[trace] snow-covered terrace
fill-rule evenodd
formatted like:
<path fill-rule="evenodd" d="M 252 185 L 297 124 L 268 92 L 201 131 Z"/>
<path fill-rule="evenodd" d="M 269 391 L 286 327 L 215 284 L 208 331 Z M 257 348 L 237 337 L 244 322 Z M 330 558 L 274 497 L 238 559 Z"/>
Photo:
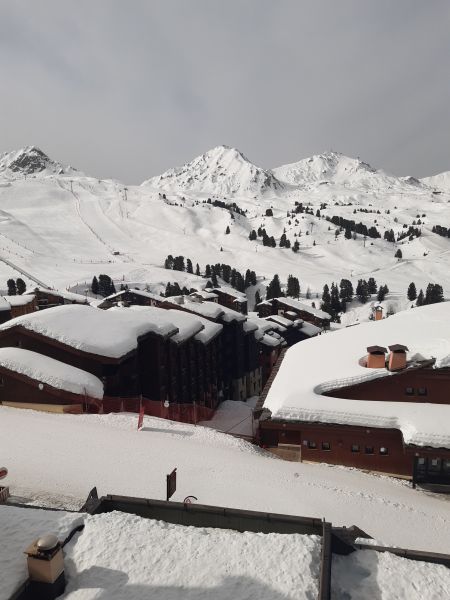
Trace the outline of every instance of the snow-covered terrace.
<path fill-rule="evenodd" d="M 389 346 L 398 343 L 407 345 L 409 349 L 407 357 L 409 362 L 434 359 L 434 369 L 450 367 L 450 303 L 442 303 L 404 311 L 381 321 L 366 323 L 327 334 L 305 341 L 290 348 L 287 353 L 263 405 L 271 411 L 273 420 L 282 420 L 319 422 L 400 429 L 405 443 L 425 446 L 450 448 L 450 405 L 424 403 L 367 401 L 337 398 L 320 395 L 324 392 L 383 377 L 396 376 L 393 372 L 383 369 L 369 369 L 359 363 L 366 354 L 366 346 L 375 345 Z"/>
<path fill-rule="evenodd" d="M 89 396 L 96 398 L 103 398 L 103 384 L 97 377 L 80 369 L 67 365 L 66 364 L 35 352 L 19 348 L 11 347 L 0 348 L 0 366 L 8 370 L 28 377 L 57 389 L 81 395 L 87 394 Z M 9 400 L 13 401 L 16 399 L 12 396 Z"/>

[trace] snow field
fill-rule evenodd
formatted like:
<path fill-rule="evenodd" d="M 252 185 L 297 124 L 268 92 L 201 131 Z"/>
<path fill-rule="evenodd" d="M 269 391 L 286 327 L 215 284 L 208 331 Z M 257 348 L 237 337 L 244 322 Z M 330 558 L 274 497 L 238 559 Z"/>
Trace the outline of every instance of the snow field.
<path fill-rule="evenodd" d="M 126 414 L 94 415 L 57 415 L 0 407 L 0 454 L 10 473 L 5 481 L 10 487 L 11 494 L 58 506 L 81 506 L 93 486 L 97 486 L 100 495 L 111 493 L 165 500 L 165 475 L 177 466 L 178 488 L 173 499 L 181 502 L 187 495 L 194 494 L 200 503 L 269 512 L 325 518 L 335 525 L 357 525 L 384 544 L 448 553 L 450 534 L 450 512 L 448 502 L 445 498 L 412 490 L 409 484 L 386 477 L 369 475 L 360 471 L 318 464 L 314 465 L 282 461 L 244 441 L 205 427 L 182 424 L 145 416 L 143 431 L 137 431 L 137 415 Z"/>

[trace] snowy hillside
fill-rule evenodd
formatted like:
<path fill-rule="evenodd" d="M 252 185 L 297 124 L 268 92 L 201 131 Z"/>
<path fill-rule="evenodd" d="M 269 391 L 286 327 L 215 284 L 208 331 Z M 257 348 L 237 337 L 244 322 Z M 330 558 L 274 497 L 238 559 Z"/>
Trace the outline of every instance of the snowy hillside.
<path fill-rule="evenodd" d="M 303 187 L 309 187 L 313 184 L 340 184 L 344 186 L 381 190 L 387 190 L 396 187 L 404 187 L 413 183 L 406 178 L 399 178 L 389 175 L 383 171 L 375 169 L 368 164 L 358 159 L 351 158 L 336 152 L 329 152 L 324 154 L 313 156 L 294 163 L 275 168 L 273 172 L 280 181 Z M 419 181 L 413 180 L 419 186 Z"/>
<path fill-rule="evenodd" d="M 413 280 L 419 290 L 431 282 L 443 285 L 445 295 L 450 297 L 450 240 L 431 231 L 434 225 L 448 226 L 449 190 L 436 195 L 426 181 L 390 176 L 360 161 L 335 153 L 321 155 L 269 171 L 258 168 L 236 150 L 222 146 L 214 149 L 180 168 L 171 170 L 138 186 L 127 186 L 112 180 L 100 180 L 85 175 L 50 159 L 33 146 L 0 157 L 0 289 L 5 289 L 7 278 L 23 276 L 29 287 L 37 283 L 63 288 L 74 287 L 82 294 L 87 290 L 94 274 L 106 273 L 119 282 L 148 287 L 152 292 L 161 293 L 169 279 L 189 288 L 205 284 L 205 280 L 188 273 L 164 270 L 166 255 L 183 255 L 203 270 L 206 264 L 224 263 L 243 271 L 253 269 L 258 277 L 258 287 L 262 293 L 268 280 L 278 273 L 283 284 L 290 273 L 299 278 L 303 298 L 309 287 L 313 300 L 326 283 L 346 278 L 356 284 L 358 279 L 374 277 L 379 284 L 386 283 L 397 299 L 396 306 L 402 306 L 408 284 Z M 375 227 L 381 237 L 373 238 L 358 234 L 349 240 L 331 219 L 346 219 L 369 228 Z M 276 247 L 263 246 L 261 236 L 250 242 L 249 233 L 260 228 L 275 239 Z M 370 310 L 367 305 L 351 309 L 355 319 L 365 320 Z M 402 241 L 390 242 L 384 239 L 384 233 L 392 229 L 395 236 L 404 235 Z M 291 248 L 278 246 L 283 232 L 291 244 Z M 410 227 L 420 228 L 420 237 L 406 235 Z M 404 257 L 399 261 L 394 255 L 400 248 Z M 291 250 L 296 240 L 300 246 L 297 254 Z"/>
<path fill-rule="evenodd" d="M 199 192 L 221 197 L 250 194 L 255 195 L 263 194 L 267 192 L 276 192 L 282 190 L 283 186 L 272 173 L 260 168 L 253 164 L 237 149 L 226 146 L 218 146 L 179 168 L 171 169 L 159 176 L 146 181 L 143 185 L 149 186 L 167 191 L 177 190 Z"/>
<path fill-rule="evenodd" d="M 445 191 L 450 192 L 450 170 L 442 173 L 432 176 L 421 179 L 422 183 L 436 189 L 437 191 L 441 190 Z"/>

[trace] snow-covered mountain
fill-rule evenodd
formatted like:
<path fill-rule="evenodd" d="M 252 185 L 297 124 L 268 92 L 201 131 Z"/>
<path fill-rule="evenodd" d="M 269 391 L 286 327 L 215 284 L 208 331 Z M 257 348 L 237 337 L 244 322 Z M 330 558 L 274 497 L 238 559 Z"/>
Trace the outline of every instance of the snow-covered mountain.
<path fill-rule="evenodd" d="M 359 159 L 351 158 L 336 152 L 330 152 L 317 155 L 273 169 L 273 173 L 280 181 L 301 187 L 305 187 L 317 184 L 325 184 L 334 183 L 349 187 L 385 190 L 412 185 L 420 185 L 419 181 L 409 177 L 401 178 L 390 175 L 381 170 L 376 169 Z"/>
<path fill-rule="evenodd" d="M 440 173 L 436 175 L 420 179 L 422 183 L 433 188 L 440 190 L 450 191 L 450 171 L 445 171 L 447 172 Z"/>
<path fill-rule="evenodd" d="M 81 174 L 71 167 L 52 160 L 40 149 L 35 146 L 28 146 L 19 150 L 0 154 L 0 178 L 15 179 L 28 176 L 34 176 L 38 175 L 42 176 L 53 175 L 68 175 Z"/>
<path fill-rule="evenodd" d="M 432 231 L 433 226 L 450 227 L 448 216 L 449 189 L 437 194 L 428 181 L 389 175 L 362 162 L 336 153 L 323 154 L 269 171 L 258 168 L 236 150 L 224 147 L 215 148 L 181 168 L 168 171 L 137 186 L 125 186 L 119 182 L 88 177 L 51 159 L 33 146 L 3 155 L 0 159 L 0 289 L 4 289 L 8 278 L 23 276 L 30 287 L 32 276 L 47 285 L 64 288 L 74 286 L 83 293 L 94 275 L 105 273 L 120 281 L 150 287 L 151 291 L 159 293 L 170 279 L 190 288 L 206 282 L 194 275 L 163 269 L 167 254 L 187 256 L 202 268 L 207 264 L 226 263 L 241 270 L 252 269 L 257 273 L 259 291 L 263 293 L 267 279 L 278 273 L 283 283 L 291 273 L 299 278 L 303 296 L 310 287 L 312 300 L 325 284 L 347 277 L 356 285 L 358 279 L 373 277 L 380 283 L 384 283 L 405 302 L 405 290 L 412 280 L 419 290 L 430 282 L 443 284 L 446 295 L 450 297 L 450 240 Z M 380 237 L 346 236 L 336 223 L 338 218 L 378 230 Z M 275 239 L 276 247 L 263 244 L 262 235 L 251 241 L 248 234 L 259 229 Z M 384 239 L 385 231 L 392 231 L 403 239 L 394 243 Z M 406 235 L 410 227 L 421 229 L 421 237 Z M 283 233 L 290 242 L 292 248 L 279 246 Z M 394 256 L 400 247 L 403 257 L 400 261 Z M 295 241 L 299 244 L 298 253 L 291 251 Z"/>
<path fill-rule="evenodd" d="M 158 176 L 145 181 L 142 185 L 169 191 L 199 192 L 215 196 L 224 197 L 239 195 L 257 195 L 282 191 L 284 187 L 271 172 L 258 167 L 249 161 L 239 150 L 222 145 L 212 149 L 179 168 L 173 168 Z"/>

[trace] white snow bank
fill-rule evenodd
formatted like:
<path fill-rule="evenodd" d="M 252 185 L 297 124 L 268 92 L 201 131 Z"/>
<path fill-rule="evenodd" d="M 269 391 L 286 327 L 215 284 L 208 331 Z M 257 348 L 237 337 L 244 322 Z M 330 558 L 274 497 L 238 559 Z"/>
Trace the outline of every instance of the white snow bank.
<path fill-rule="evenodd" d="M 114 310 L 104 311 L 90 306 L 72 305 L 65 305 L 24 315 L 8 321 L 0 326 L 0 331 L 19 326 L 85 352 L 113 358 L 120 358 L 136 348 L 138 338 L 150 332 L 166 335 L 173 329 L 167 323 L 153 322 L 136 312 L 127 310 Z"/>
<path fill-rule="evenodd" d="M 104 597 L 110 600 L 140 600 L 151 597 L 160 600 L 208 600 L 212 598 L 232 598 L 236 600 L 293 600 L 300 597 L 313 598 L 317 597 L 320 556 L 320 537 L 295 534 L 264 534 L 217 529 L 189 527 L 152 520 L 120 512 L 112 512 L 86 517 L 84 530 L 66 547 L 68 584 L 63 598 L 70 600 Z"/>
<path fill-rule="evenodd" d="M 358 470 L 319 464 L 297 463 L 279 460 L 249 443 L 206 427 L 184 424 L 145 416 L 143 430 L 137 431 L 137 414 L 79 415 L 59 415 L 14 409 L 0 406 L 0 434 L 2 461 L 10 470 L 6 482 L 13 494 L 61 505 L 61 498 L 72 507 L 81 506 L 92 487 L 96 485 L 100 495 L 111 493 L 159 499 L 164 499 L 166 492 L 165 474 L 177 466 L 178 486 L 173 499 L 181 502 L 189 493 L 197 496 L 200 503 L 269 512 L 325 518 L 337 525 L 356 525 L 385 544 L 447 553 L 450 536 L 450 514 L 448 503 L 440 497 L 412 489 L 409 484 L 387 477 L 369 475 Z"/>
<path fill-rule="evenodd" d="M 409 349 L 409 357 L 435 358 L 435 368 L 448 366 L 450 362 L 450 303 L 443 303 L 404 311 L 381 321 L 367 323 L 319 336 L 295 345 L 289 349 L 265 401 L 265 407 L 271 410 L 274 419 L 327 422 L 364 426 L 396 428 L 402 431 L 405 442 L 422 446 L 443 447 L 450 448 L 450 405 L 370 401 L 334 398 L 320 395 L 325 391 L 377 378 L 396 375 L 385 369 L 367 369 L 359 364 L 359 359 L 365 355 L 367 346 L 376 345 L 388 346 L 396 343 L 405 344 Z M 302 369 L 301 377 L 297 377 L 300 365 Z"/>
<path fill-rule="evenodd" d="M 24 306 L 30 303 L 35 299 L 35 295 L 33 294 L 25 294 L 21 295 L 8 295 L 4 296 L 4 298 L 10 305 L 15 307 L 18 306 Z"/>
<path fill-rule="evenodd" d="M 32 351 L 14 347 L 8 347 L 4 348 L 0 348 L 0 366 L 11 371 L 25 375 L 34 380 L 48 385 L 58 389 L 82 395 L 86 394 L 95 398 L 103 398 L 103 384 L 100 379 L 89 373 L 51 358 Z M 9 400 L 14 401 L 16 397 L 12 396 Z"/>
<path fill-rule="evenodd" d="M 1 533 L 0 556 L 0 571 L 1 575 L 0 586 L 0 600 L 7 600 L 12 594 L 27 578 L 26 556 L 22 553 L 34 540 L 45 534 L 52 533 L 62 541 L 73 528 L 83 520 L 83 516 L 78 513 L 19 508 L 6 505 L 0 505 L 0 529 Z"/>
<path fill-rule="evenodd" d="M 387 600 L 441 600 L 445 598 L 450 598 L 450 570 L 442 565 L 410 560 L 388 553 L 384 553 L 367 550 L 359 550 L 347 556 L 334 555 L 332 565 L 332 583 L 333 597 L 351 600 L 373 600 L 378 597 Z"/>

